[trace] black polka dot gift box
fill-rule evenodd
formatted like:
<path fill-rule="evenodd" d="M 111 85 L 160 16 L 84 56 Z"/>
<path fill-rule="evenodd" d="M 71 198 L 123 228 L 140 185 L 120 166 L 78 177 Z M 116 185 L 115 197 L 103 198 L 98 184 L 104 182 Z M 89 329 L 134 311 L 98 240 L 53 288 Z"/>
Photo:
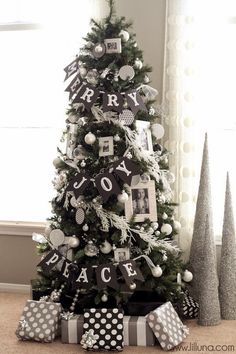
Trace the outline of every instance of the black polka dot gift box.
<path fill-rule="evenodd" d="M 124 345 L 123 340 L 123 312 L 117 308 L 111 309 L 101 308 L 103 309 L 97 309 L 93 308 L 84 311 L 84 323 L 83 327 L 84 333 L 82 337 L 81 344 L 84 349 L 91 350 L 109 350 L 122 351 Z"/>
<path fill-rule="evenodd" d="M 28 300 L 25 306 L 17 328 L 16 333 L 17 337 L 22 340 L 32 340 L 40 342 L 52 342 L 58 332 L 58 326 L 60 317 L 61 309 L 61 305 L 57 303 L 40 301 Z"/>
<path fill-rule="evenodd" d="M 149 325 L 161 346 L 165 350 L 169 350 L 181 343 L 187 336 L 189 331 L 187 327 L 183 324 L 174 308 L 171 303 L 172 302 L 167 302 L 148 314 L 147 317 L 147 321 Z"/>

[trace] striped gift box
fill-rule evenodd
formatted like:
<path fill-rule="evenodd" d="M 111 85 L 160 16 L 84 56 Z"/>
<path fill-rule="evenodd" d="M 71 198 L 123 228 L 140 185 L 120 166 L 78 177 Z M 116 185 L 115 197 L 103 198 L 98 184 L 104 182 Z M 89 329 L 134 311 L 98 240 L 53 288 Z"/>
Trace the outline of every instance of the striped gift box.
<path fill-rule="evenodd" d="M 153 333 L 146 320 L 146 317 L 142 316 L 124 316 L 123 320 L 124 332 L 124 345 L 129 346 L 154 346 L 156 341 L 155 335 Z M 61 324 L 61 339 L 62 343 L 76 344 L 80 343 L 83 332 L 83 327 L 84 319 L 83 315 L 75 315 L 72 319 L 68 320 L 62 319 Z"/>
<path fill-rule="evenodd" d="M 61 324 L 61 339 L 62 343 L 66 343 L 75 344 L 80 343 L 83 334 L 83 330 L 84 316 L 82 315 L 75 315 L 74 317 L 68 320 L 62 319 Z"/>
<path fill-rule="evenodd" d="M 124 344 L 128 346 L 154 346 L 156 341 L 155 337 L 144 316 L 124 316 L 123 322 L 124 330 Z"/>

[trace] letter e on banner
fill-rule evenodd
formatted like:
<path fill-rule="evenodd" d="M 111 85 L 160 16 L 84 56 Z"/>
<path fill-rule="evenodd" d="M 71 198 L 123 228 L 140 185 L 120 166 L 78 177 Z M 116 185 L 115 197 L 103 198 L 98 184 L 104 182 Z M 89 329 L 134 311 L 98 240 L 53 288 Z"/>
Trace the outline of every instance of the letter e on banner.
<path fill-rule="evenodd" d="M 129 285 L 135 280 L 145 281 L 144 280 L 143 276 L 139 268 L 134 260 L 130 259 L 130 260 L 119 262 L 119 268 L 127 284 Z"/>

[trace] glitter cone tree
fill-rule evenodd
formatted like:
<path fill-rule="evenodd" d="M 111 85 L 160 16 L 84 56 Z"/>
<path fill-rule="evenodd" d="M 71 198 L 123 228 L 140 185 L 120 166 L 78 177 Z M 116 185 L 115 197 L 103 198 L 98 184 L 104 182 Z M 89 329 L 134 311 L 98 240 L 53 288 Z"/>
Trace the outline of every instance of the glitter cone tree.
<path fill-rule="evenodd" d="M 39 266 L 40 278 L 37 282 L 39 288 L 48 288 L 49 292 L 54 290 L 51 296 L 55 301 L 64 296 L 71 301 L 68 308 L 73 311 L 80 311 L 83 307 L 123 305 L 134 292 L 143 291 L 154 294 L 157 300 L 176 300 L 180 294 L 177 276 L 183 269 L 178 249 L 172 241 L 180 225 L 174 218 L 174 207 L 170 183 L 174 182 L 174 176 L 168 170 L 168 151 L 159 144 L 165 130 L 160 123 L 161 117 L 161 108 L 154 104 L 157 91 L 148 85 L 151 68 L 143 64 L 143 56 L 130 29 L 131 25 L 124 17 L 118 18 L 114 12 L 114 0 L 109 0 L 110 14 L 100 22 L 92 20 L 91 30 L 86 37 L 84 46 L 71 64 L 65 68 L 67 84 L 66 90 L 69 94 L 70 103 L 66 120 L 67 130 L 65 151 L 58 149 L 59 155 L 54 161 L 57 175 L 54 181 L 54 186 L 57 192 L 52 201 L 53 216 L 49 220 L 42 243 L 38 242 L 38 249 L 43 256 Z"/>
<path fill-rule="evenodd" d="M 219 290 L 221 310 L 222 319 L 231 320 L 235 320 L 236 318 L 236 255 L 235 232 L 233 210 L 229 176 L 227 173 L 226 191 L 225 196 L 224 220 L 223 224 L 222 245 L 221 253 L 220 270 L 220 283 Z"/>

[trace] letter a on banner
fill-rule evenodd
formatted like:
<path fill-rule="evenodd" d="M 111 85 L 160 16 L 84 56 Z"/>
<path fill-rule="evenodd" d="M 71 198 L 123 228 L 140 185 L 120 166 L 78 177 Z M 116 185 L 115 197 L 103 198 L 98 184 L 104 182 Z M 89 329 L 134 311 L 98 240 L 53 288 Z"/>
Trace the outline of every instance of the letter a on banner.
<path fill-rule="evenodd" d="M 102 173 L 104 174 L 100 174 L 95 177 L 95 183 L 98 190 L 104 201 L 105 203 L 109 198 L 110 196 L 114 194 L 117 195 L 121 192 L 120 188 L 114 176 L 110 173 Z"/>
<path fill-rule="evenodd" d="M 57 251 L 55 250 L 51 250 L 47 255 L 37 266 L 41 267 L 45 272 L 49 272 L 62 258 L 61 254 Z"/>

